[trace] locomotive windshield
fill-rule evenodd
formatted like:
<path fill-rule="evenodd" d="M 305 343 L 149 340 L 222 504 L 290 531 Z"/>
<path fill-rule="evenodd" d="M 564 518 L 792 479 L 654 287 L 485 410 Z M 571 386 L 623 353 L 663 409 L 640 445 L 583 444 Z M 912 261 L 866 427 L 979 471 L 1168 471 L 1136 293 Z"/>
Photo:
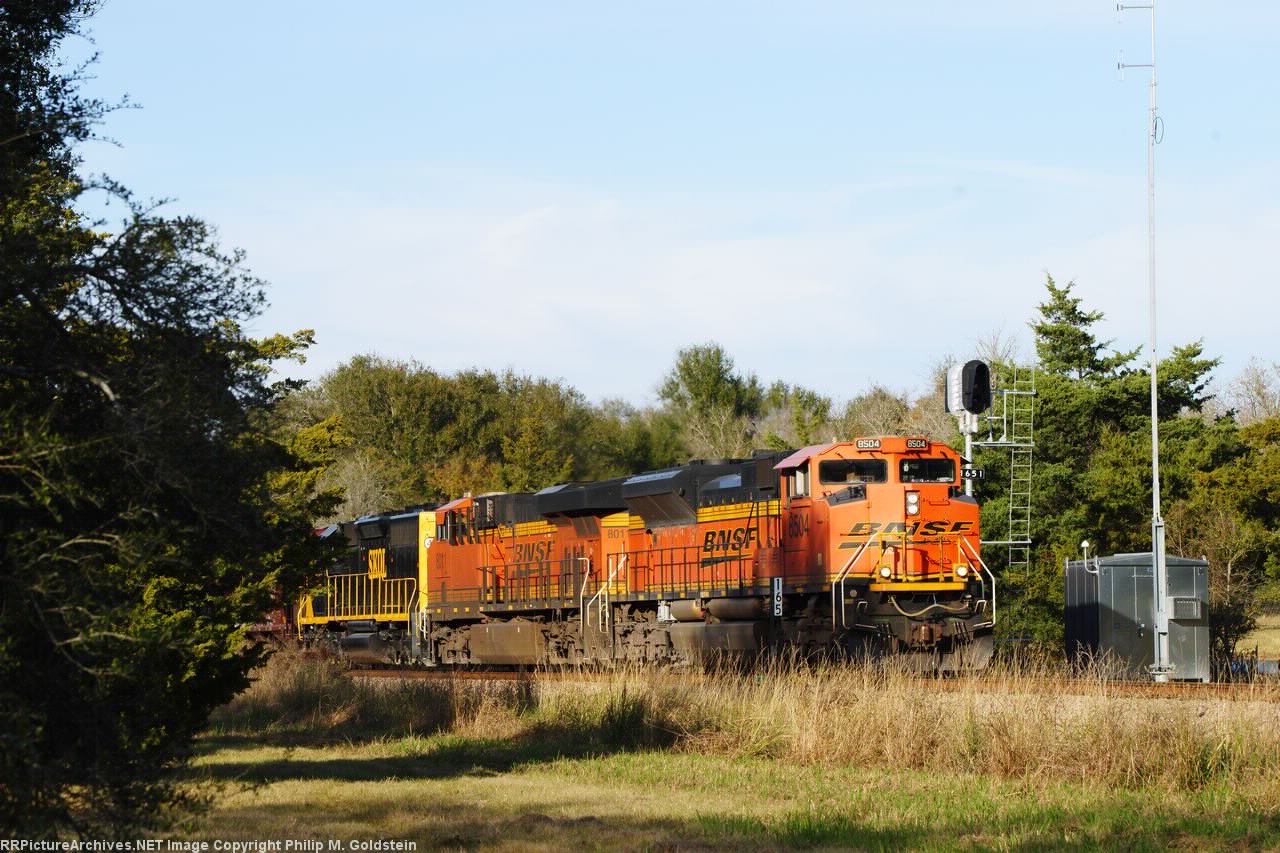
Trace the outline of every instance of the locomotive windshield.
<path fill-rule="evenodd" d="M 827 484 L 882 483 L 887 479 L 886 461 L 879 459 L 864 459 L 842 460 L 838 459 L 821 461 L 819 467 L 820 483 Z"/>
<path fill-rule="evenodd" d="M 954 460 L 943 458 L 919 458 L 917 459 L 902 459 L 900 470 L 900 480 L 904 483 L 949 483 L 954 482 L 956 473 Z"/>

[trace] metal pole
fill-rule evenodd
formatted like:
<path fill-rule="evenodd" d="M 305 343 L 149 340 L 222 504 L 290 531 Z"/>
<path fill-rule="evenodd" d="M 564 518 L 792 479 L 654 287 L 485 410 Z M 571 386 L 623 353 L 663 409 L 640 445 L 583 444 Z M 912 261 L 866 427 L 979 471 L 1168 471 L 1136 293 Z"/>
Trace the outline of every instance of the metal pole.
<path fill-rule="evenodd" d="M 1156 624 L 1153 674 L 1155 681 L 1167 681 L 1171 669 L 1169 655 L 1169 628 L 1166 604 L 1167 592 L 1167 567 L 1165 549 L 1165 532 L 1161 509 L 1161 488 L 1159 470 L 1159 447 L 1157 381 L 1157 335 L 1155 241 L 1155 149 L 1158 127 L 1156 88 L 1156 15 L 1155 0 L 1151 0 L 1151 53 L 1150 110 L 1148 134 L 1148 216 L 1149 220 L 1148 251 L 1151 338 L 1150 343 L 1150 373 L 1152 456 L 1152 527 L 1153 573 Z"/>
<path fill-rule="evenodd" d="M 1148 174 L 1148 260 L 1150 331 L 1150 388 L 1152 479 L 1152 534 L 1153 599 L 1155 630 L 1153 639 L 1154 662 L 1150 670 L 1155 681 L 1167 681 L 1172 670 L 1169 651 L 1169 622 L 1166 604 L 1167 592 L 1167 563 L 1165 549 L 1165 530 L 1161 510 L 1161 494 L 1159 470 L 1158 395 L 1157 378 L 1157 334 L 1155 240 L 1155 146 L 1158 141 L 1156 50 L 1156 0 L 1150 0 L 1149 4 L 1139 5 L 1117 4 L 1118 10 L 1147 9 L 1150 13 L 1151 60 L 1150 65 L 1118 65 L 1122 69 L 1128 67 L 1149 67 L 1151 71 L 1149 87 L 1149 110 L 1147 134 Z"/>
<path fill-rule="evenodd" d="M 973 466 L 973 433 L 968 422 L 968 412 L 966 416 L 964 435 L 964 456 L 968 465 Z M 964 492 L 966 496 L 973 496 L 973 480 L 970 478 L 964 478 Z"/>

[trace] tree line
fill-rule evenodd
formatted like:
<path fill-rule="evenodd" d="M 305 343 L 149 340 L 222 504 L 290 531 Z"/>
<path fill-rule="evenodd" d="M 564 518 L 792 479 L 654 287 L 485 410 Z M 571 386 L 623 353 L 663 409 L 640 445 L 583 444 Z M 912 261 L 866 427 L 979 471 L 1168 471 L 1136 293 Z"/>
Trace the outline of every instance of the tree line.
<path fill-rule="evenodd" d="M 876 385 L 837 407 L 830 398 L 795 383 L 762 383 L 754 372 L 738 370 L 734 359 L 720 344 L 710 342 L 682 348 L 657 384 L 657 404 L 641 407 L 617 398 L 594 403 L 566 382 L 476 368 L 446 375 L 416 362 L 389 360 L 370 355 L 355 357 L 283 400 L 278 411 L 282 440 L 326 434 L 335 459 L 319 482 L 343 497 L 335 519 L 438 501 L 468 493 L 533 490 L 566 481 L 604 479 L 701 459 L 744 457 L 756 449 L 784 449 L 859 435 L 909 433 L 949 439 L 955 427 L 942 412 L 940 380 L 930 392 L 917 398 Z"/>

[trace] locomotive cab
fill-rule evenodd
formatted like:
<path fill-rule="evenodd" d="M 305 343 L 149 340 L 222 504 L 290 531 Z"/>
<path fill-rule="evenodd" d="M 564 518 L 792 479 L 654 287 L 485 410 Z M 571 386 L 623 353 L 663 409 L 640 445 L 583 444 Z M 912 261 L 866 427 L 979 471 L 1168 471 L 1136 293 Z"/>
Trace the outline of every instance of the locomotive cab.
<path fill-rule="evenodd" d="M 979 551 L 979 506 L 960 489 L 958 453 L 946 445 L 918 437 L 880 437 L 805 448 L 780 462 L 786 516 L 784 555 L 788 575 L 807 573 L 830 587 L 833 629 L 867 637 L 889 652 L 917 654 L 931 662 L 940 660 L 944 669 L 962 646 L 972 653 L 974 635 L 988 634 L 976 650 L 981 657 L 989 656 L 991 616 L 988 600 L 995 588 L 986 583 Z M 953 660 L 956 669 L 973 664 Z"/>
<path fill-rule="evenodd" d="M 828 572 L 885 583 L 939 582 L 966 578 L 979 538 L 978 505 L 961 491 L 958 477 L 959 457 L 950 447 L 921 438 L 878 438 L 807 448 L 782 461 L 785 506 L 798 520 L 788 525 L 792 533 L 787 548 L 797 569 L 804 565 L 827 567 Z"/>

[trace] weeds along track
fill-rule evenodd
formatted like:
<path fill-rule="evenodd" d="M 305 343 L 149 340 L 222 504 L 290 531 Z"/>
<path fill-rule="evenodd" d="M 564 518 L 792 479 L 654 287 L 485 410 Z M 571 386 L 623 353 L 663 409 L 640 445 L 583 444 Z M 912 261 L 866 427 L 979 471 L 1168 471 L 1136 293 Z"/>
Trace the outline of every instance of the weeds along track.
<path fill-rule="evenodd" d="M 952 678 L 916 677 L 911 683 L 921 689 L 955 693 L 1034 694 L 1083 695 L 1100 697 L 1243 701 L 1280 703 L 1280 682 L 1158 683 L 1125 680 L 1055 676 L 1014 676 L 1002 674 L 991 677 L 977 676 Z M 387 667 L 351 669 L 344 672 L 347 677 L 377 679 L 508 682 L 513 681 L 599 682 L 614 680 L 625 673 L 620 670 L 528 670 L 524 671 L 438 670 Z M 680 674 L 681 679 L 698 678 L 697 674 L 684 669 Z M 722 673 L 706 678 L 724 678 Z M 748 672 L 743 678 L 753 678 Z"/>
<path fill-rule="evenodd" d="M 1076 677 L 1056 666 L 1001 666 L 973 678 L 937 679 L 895 669 L 825 662 L 767 661 L 750 670 L 730 666 L 662 670 L 623 665 L 607 669 L 520 671 L 351 670 L 335 659 L 302 659 L 284 653 L 268 660 L 249 689 L 211 719 L 212 735 L 267 735 L 299 743 L 404 742 L 428 755 L 459 744 L 430 740 L 439 733 L 516 754 L 531 749 L 544 756 L 583 755 L 651 748 L 703 755 L 748 757 L 804 765 L 876 767 L 1016 779 L 1033 786 L 1072 784 L 1130 790 L 1157 788 L 1172 792 L 1227 791 L 1274 816 L 1280 782 L 1280 684 L 1198 686 L 1132 684 L 1101 668 Z"/>

